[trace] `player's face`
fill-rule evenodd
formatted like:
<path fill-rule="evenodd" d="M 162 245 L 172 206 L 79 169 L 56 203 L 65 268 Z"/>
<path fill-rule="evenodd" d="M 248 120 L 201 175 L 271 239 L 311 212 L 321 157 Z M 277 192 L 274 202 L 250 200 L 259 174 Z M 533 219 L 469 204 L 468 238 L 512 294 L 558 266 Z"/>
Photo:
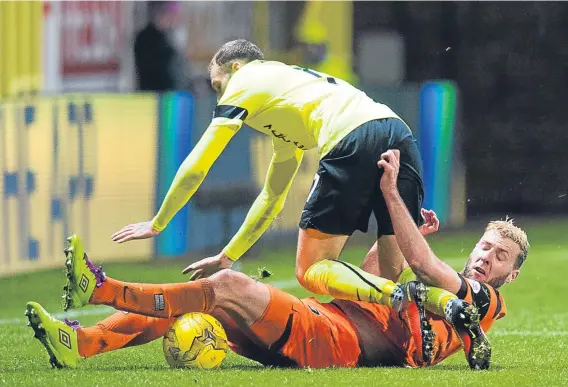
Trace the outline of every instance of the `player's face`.
<path fill-rule="evenodd" d="M 518 276 L 519 270 L 514 268 L 515 263 L 520 253 L 520 247 L 511 239 L 502 237 L 500 233 L 494 230 L 490 230 L 483 235 L 471 253 L 463 273 L 465 277 L 487 283 L 497 288 L 513 280 Z"/>
<path fill-rule="evenodd" d="M 228 82 L 230 78 L 230 74 L 222 70 L 223 69 L 214 62 L 211 67 L 210 73 L 211 85 L 212 88 L 215 92 L 217 96 L 217 101 L 219 101 L 225 90 Z"/>
<path fill-rule="evenodd" d="M 229 73 L 215 63 L 212 64 L 210 72 L 211 85 L 213 89 L 217 95 L 217 100 L 218 102 L 224 93 L 228 83 L 231 77 L 235 72 L 239 70 L 241 66 L 246 63 L 242 61 L 237 60 L 231 63 Z"/>

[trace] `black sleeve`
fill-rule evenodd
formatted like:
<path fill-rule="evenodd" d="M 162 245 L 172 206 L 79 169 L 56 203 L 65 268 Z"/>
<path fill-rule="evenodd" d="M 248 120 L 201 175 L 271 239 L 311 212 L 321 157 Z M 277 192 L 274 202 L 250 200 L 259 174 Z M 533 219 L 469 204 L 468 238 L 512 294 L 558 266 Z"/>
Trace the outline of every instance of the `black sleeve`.
<path fill-rule="evenodd" d="M 464 299 L 468 292 L 468 288 L 474 304 L 478 308 L 480 316 L 480 319 L 483 319 L 488 312 L 491 300 L 491 294 L 488 285 L 478 281 L 465 279 L 460 273 L 459 276 L 462 282 L 460 289 L 456 295 L 459 299 Z"/>
<path fill-rule="evenodd" d="M 502 309 L 502 305 L 501 298 L 498 291 L 496 289 L 495 294 L 496 292 L 497 303 L 497 307 L 496 307 L 494 315 L 491 317 L 494 319 L 498 316 Z M 500 318 L 503 316 L 499 317 Z"/>
<path fill-rule="evenodd" d="M 458 275 L 461 281 L 460 289 L 459 290 L 456 294 L 456 295 L 459 299 L 463 299 L 466 298 L 468 285 L 465 279 L 462 275 L 458 273 Z"/>

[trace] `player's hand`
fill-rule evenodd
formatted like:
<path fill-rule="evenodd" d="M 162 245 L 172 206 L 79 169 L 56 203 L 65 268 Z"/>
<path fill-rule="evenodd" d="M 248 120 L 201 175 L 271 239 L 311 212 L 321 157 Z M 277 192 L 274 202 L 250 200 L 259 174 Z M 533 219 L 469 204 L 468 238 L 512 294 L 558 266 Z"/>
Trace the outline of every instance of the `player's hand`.
<path fill-rule="evenodd" d="M 427 210 L 423 208 L 421 210 L 421 214 L 424 220 L 424 224 L 419 227 L 420 233 L 424 236 L 429 235 L 438 231 L 440 223 L 439 219 L 437 217 L 436 213 L 432 210 Z"/>
<path fill-rule="evenodd" d="M 397 179 L 400 166 L 399 160 L 400 156 L 400 151 L 395 149 L 393 150 L 389 150 L 381 155 L 381 158 L 378 162 L 378 166 L 384 170 L 384 172 L 380 182 L 380 187 L 384 195 L 394 194 L 397 193 Z"/>
<path fill-rule="evenodd" d="M 223 269 L 231 268 L 234 262 L 230 259 L 222 252 L 215 256 L 206 258 L 192 264 L 188 266 L 184 269 L 182 273 L 186 274 L 194 271 L 189 280 L 192 281 L 201 278 L 207 277 Z"/>
<path fill-rule="evenodd" d="M 114 242 L 123 243 L 131 240 L 140 239 L 145 239 L 154 237 L 160 233 L 152 227 L 152 222 L 142 222 L 135 224 L 131 224 L 123 228 L 119 231 L 114 233 L 111 237 Z"/>

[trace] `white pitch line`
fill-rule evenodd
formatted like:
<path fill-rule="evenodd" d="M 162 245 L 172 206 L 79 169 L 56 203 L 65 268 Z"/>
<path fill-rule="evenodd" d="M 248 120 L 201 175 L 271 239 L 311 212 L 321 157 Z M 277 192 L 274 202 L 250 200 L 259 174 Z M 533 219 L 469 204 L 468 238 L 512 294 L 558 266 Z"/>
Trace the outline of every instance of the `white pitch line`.
<path fill-rule="evenodd" d="M 497 330 L 489 332 L 489 336 L 510 336 L 533 337 L 545 337 L 568 336 L 568 331 L 558 331 L 540 330 L 536 331 L 518 330 Z M 76 310 L 64 313 L 63 312 L 53 314 L 53 316 L 59 319 L 68 318 L 75 318 L 87 316 L 98 316 L 107 315 L 115 309 L 109 307 L 103 306 L 101 307 L 84 310 Z M 22 318 L 0 319 L 0 325 L 24 325 L 27 319 L 22 315 Z M 293 280 L 288 280 L 286 281 L 277 281 L 270 283 L 274 286 L 280 288 L 284 288 L 298 285 L 297 281 Z"/>
<path fill-rule="evenodd" d="M 68 312 L 61 312 L 52 314 L 55 318 L 59 319 L 68 318 L 73 318 L 85 316 L 90 316 L 105 315 L 114 310 L 113 308 L 104 306 L 93 309 L 81 310 L 76 310 Z M 0 319 L 0 325 L 15 325 L 24 324 L 28 321 L 26 317 L 22 316 L 22 318 Z"/>
<path fill-rule="evenodd" d="M 510 336 L 533 337 L 545 337 L 568 336 L 568 331 L 557 331 L 541 330 L 537 331 L 501 330 L 497 330 L 489 332 L 489 336 Z M 100 307 L 95 309 L 81 310 L 77 310 L 65 313 L 55 313 L 53 316 L 59 319 L 66 318 L 73 318 L 87 316 L 92 316 L 107 315 L 115 309 L 108 307 Z M 24 325 L 26 321 L 25 317 L 22 318 L 0 319 L 0 325 Z M 287 281 L 274 282 L 273 285 L 284 285 L 297 282 L 291 280 Z"/>
<path fill-rule="evenodd" d="M 568 331 L 550 331 L 546 330 L 534 331 L 502 330 L 496 330 L 487 334 L 490 336 L 518 336 L 527 337 L 531 336 L 538 337 L 564 336 L 568 336 Z"/>
<path fill-rule="evenodd" d="M 299 280 L 293 279 L 295 280 L 285 280 L 266 282 L 269 284 L 277 288 L 282 289 L 299 288 L 301 287 L 298 281 Z"/>

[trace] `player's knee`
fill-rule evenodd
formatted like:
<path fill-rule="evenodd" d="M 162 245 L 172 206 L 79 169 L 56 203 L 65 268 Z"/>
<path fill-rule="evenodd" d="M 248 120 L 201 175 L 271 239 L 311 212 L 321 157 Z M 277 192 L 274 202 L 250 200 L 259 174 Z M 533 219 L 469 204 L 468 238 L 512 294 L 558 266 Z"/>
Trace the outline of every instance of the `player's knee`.
<path fill-rule="evenodd" d="M 335 260 L 323 260 L 313 263 L 310 267 L 298 268 L 296 270 L 296 275 L 299 282 L 303 287 L 311 292 L 318 294 L 328 294 L 327 288 L 327 284 L 329 281 L 329 275 Z"/>
<path fill-rule="evenodd" d="M 222 269 L 208 278 L 213 282 L 214 286 L 220 286 L 226 284 L 232 285 L 239 280 L 239 275 L 242 274 L 230 269 Z"/>
<path fill-rule="evenodd" d="M 297 257 L 295 271 L 296 277 L 300 284 L 304 287 L 306 287 L 306 282 L 305 277 L 306 273 L 314 263 L 318 261 L 319 260 L 309 259 L 305 259 L 302 257 Z"/>
<path fill-rule="evenodd" d="M 308 267 L 304 267 L 304 265 L 302 265 L 298 264 L 296 267 L 296 272 L 295 270 L 296 277 L 300 284 L 302 286 L 305 288 L 307 284 L 306 285 L 305 275 L 306 271 L 310 268 Z"/>
<path fill-rule="evenodd" d="M 313 263 L 308 266 L 296 266 L 296 276 L 301 286 L 310 291 L 319 294 L 323 294 L 320 288 L 321 282 L 325 282 L 328 271 L 330 260 L 324 260 Z"/>
<path fill-rule="evenodd" d="M 213 284 L 216 296 L 220 298 L 224 295 L 237 294 L 255 281 L 246 275 L 230 269 L 224 269 L 209 277 Z"/>

